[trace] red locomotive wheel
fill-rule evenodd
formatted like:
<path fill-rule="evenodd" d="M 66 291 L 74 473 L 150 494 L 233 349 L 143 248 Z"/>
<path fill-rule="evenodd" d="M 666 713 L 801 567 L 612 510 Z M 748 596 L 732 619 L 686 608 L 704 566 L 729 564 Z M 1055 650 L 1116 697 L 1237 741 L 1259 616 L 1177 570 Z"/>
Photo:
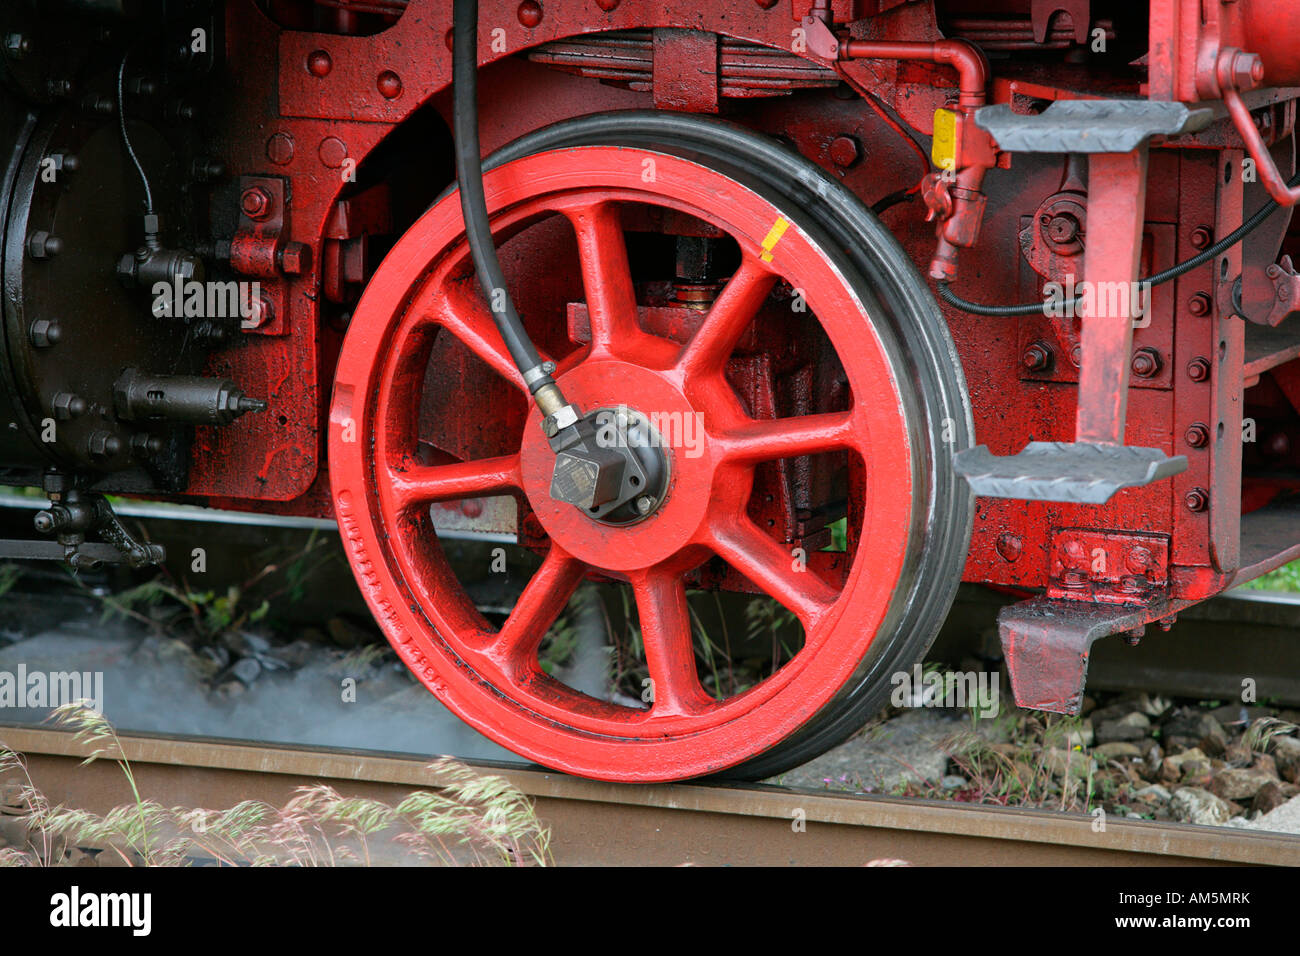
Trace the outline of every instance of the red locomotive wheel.
<path fill-rule="evenodd" d="M 690 450 L 669 449 L 671 481 L 660 505 L 644 521 L 607 524 L 549 496 L 553 457 L 532 407 L 514 452 L 481 460 L 427 465 L 418 453 L 419 404 L 434 339 L 448 333 L 520 390 L 524 388 L 475 286 L 457 196 L 444 197 L 402 237 L 371 280 L 348 330 L 336 372 L 329 436 L 333 497 L 343 539 L 362 590 L 393 647 L 427 687 L 461 718 L 503 745 L 542 764 L 587 777 L 625 781 L 677 780 L 737 767 L 820 725 L 858 689 L 865 663 L 881 653 L 915 591 L 912 585 L 932 495 L 928 440 L 907 417 L 917 400 L 889 336 L 880 334 L 861 289 L 803 209 L 780 208 L 758 191 L 701 162 L 642 148 L 587 146 L 543 151 L 494 168 L 484 178 L 493 232 L 506 237 L 549 216 L 565 216 L 574 231 L 590 320 L 591 344 L 560 358 L 556 377 L 567 398 L 584 411 L 626 405 L 646 415 L 695 417 L 703 436 Z M 742 334 L 780 279 L 807 295 L 807 322 L 819 321 L 842 365 L 852 399 L 845 411 L 775 419 L 752 419 L 724 375 L 727 361 Z M 703 220 L 735 239 L 742 261 L 684 346 L 642 329 L 619 210 L 626 204 L 651 205 Z M 719 701 L 702 686 L 696 667 L 684 576 L 714 554 L 790 611 L 804 628 L 804 646 L 772 675 L 745 691 Z M 757 463 L 827 452 L 855 455 L 862 470 L 857 556 L 842 581 L 833 583 L 802 563 L 746 513 Z M 544 636 L 583 579 L 594 571 L 629 584 L 635 599 L 654 696 L 648 707 L 621 706 L 579 693 L 541 670 L 537 653 Z M 548 550 L 503 626 L 494 627 L 476 610 L 442 554 L 429 514 L 432 503 L 509 493 L 525 501 L 549 539 Z M 493 408 L 480 409 L 490 427 Z"/>

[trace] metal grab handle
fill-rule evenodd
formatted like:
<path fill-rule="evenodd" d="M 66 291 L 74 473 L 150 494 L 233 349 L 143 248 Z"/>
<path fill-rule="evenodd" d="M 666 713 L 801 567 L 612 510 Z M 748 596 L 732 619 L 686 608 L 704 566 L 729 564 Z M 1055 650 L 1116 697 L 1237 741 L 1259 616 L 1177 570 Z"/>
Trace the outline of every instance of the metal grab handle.
<path fill-rule="evenodd" d="M 1244 141 L 1249 155 L 1256 165 L 1256 172 L 1271 198 L 1280 205 L 1290 207 L 1300 203 L 1300 186 L 1290 187 L 1278 168 L 1253 121 L 1239 91 L 1241 85 L 1251 89 L 1263 79 L 1262 61 L 1256 56 L 1231 48 L 1226 48 L 1220 52 L 1216 65 L 1216 71 L 1223 99 L 1236 128 Z"/>

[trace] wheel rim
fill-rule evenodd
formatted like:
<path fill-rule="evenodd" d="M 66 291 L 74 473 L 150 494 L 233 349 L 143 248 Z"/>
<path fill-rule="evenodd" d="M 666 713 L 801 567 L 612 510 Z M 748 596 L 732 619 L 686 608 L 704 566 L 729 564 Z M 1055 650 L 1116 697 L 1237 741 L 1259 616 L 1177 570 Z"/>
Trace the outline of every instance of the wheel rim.
<path fill-rule="evenodd" d="M 516 454 L 481 461 L 429 466 L 418 462 L 416 400 L 435 334 L 444 329 L 519 388 L 523 387 L 470 280 L 456 196 L 447 197 L 413 226 L 384 261 L 356 312 L 339 361 L 330 429 L 331 480 L 341 529 L 358 580 L 389 640 L 426 686 L 466 721 L 509 748 L 551 767 L 605 779 L 664 780 L 716 772 L 763 753 L 804 726 L 852 677 L 882 625 L 915 539 L 914 457 L 895 370 L 859 294 L 799 219 L 736 181 L 686 159 L 639 149 L 584 147 L 539 153 L 494 170 L 484 178 L 494 233 L 508 234 L 545 215 L 564 215 L 576 234 L 591 326 L 591 344 L 560 360 L 557 381 L 583 410 L 625 403 L 654 414 L 694 418 L 703 428 L 699 449 L 672 449 L 672 480 L 661 508 L 645 522 L 618 528 L 603 526 L 548 495 L 552 457 L 532 409 Z M 854 400 L 846 411 L 775 420 L 751 419 L 723 375 L 727 355 L 779 277 L 801 290 L 839 356 Z M 641 330 L 618 210 L 620 203 L 654 204 L 704 220 L 734 238 L 742 263 L 684 346 Z M 750 690 L 717 702 L 701 688 L 695 669 L 683 574 L 714 553 L 793 612 L 804 628 L 805 646 L 784 666 Z M 834 450 L 856 455 L 864 473 L 858 555 L 842 581 L 831 582 L 806 568 L 745 514 L 757 462 Z M 635 595 L 655 695 L 647 709 L 618 706 L 583 695 L 543 674 L 536 661 L 537 646 L 573 590 L 593 568 L 628 580 Z M 427 507 L 436 501 L 509 493 L 523 496 L 550 539 L 549 549 L 506 623 L 496 631 L 475 611 L 433 540 Z"/>

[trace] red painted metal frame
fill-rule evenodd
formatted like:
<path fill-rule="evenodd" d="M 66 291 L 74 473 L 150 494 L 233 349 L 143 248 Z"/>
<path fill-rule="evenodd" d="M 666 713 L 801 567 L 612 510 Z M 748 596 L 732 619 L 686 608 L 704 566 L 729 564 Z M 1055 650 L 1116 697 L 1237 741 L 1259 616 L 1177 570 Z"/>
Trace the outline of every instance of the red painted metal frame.
<path fill-rule="evenodd" d="M 982 84 L 989 100 L 1027 109 L 1036 101 L 1079 96 L 1131 96 L 1217 102 L 1224 118 L 1204 132 L 1130 155 L 1094 157 L 1084 199 L 1091 231 L 1080 274 L 1090 282 L 1119 282 L 1184 259 L 1233 229 L 1267 197 L 1262 184 L 1241 181 L 1248 151 L 1273 195 L 1282 193 L 1263 149 L 1294 134 L 1290 124 L 1255 136 L 1248 111 L 1269 105 L 1292 116 L 1300 68 L 1300 5 L 1284 0 L 1151 0 L 1146 78 L 1126 70 L 1081 76 L 1063 61 L 1017 70 L 1017 59 L 999 60 L 988 84 L 963 44 L 946 42 L 939 25 L 949 6 L 971 17 L 970 4 L 873 0 L 793 3 L 547 0 L 544 4 L 484 3 L 481 36 L 483 140 L 487 150 L 549 122 L 597 110 L 651 106 L 712 112 L 785 137 L 869 202 L 917 184 L 914 152 L 866 105 L 824 91 L 761 99 L 727 99 L 717 73 L 685 69 L 713 34 L 795 53 L 872 95 L 924 137 L 937 107 L 973 110 Z M 1014 454 L 1030 439 L 1068 441 L 1077 435 L 1188 454 L 1189 471 L 1157 485 L 1125 491 L 1101 507 L 981 500 L 965 579 L 1032 589 L 1052 586 L 1057 539 L 1068 528 L 1114 538 L 1144 534 L 1168 542 L 1167 582 L 1149 593 L 1148 621 L 1224 589 L 1244 562 L 1256 573 L 1284 554 L 1242 557 L 1242 419 L 1285 371 L 1242 380 L 1247 344 L 1241 320 L 1233 317 L 1232 282 L 1240 274 L 1254 297 L 1272 248 L 1245 262 L 1239 246 L 1155 292 L 1153 322 L 1136 328 L 1123 315 L 1066 321 L 991 319 L 946 312 L 970 384 L 979 440 L 997 454 Z M 225 21 L 229 70 L 220 127 L 233 174 L 282 181 L 291 214 L 275 241 L 300 243 L 312 253 L 307 271 L 256 269 L 275 306 L 275 326 L 215 358 L 212 370 L 272 399 L 271 411 L 224 430 L 201 430 L 189 493 L 217 504 L 328 515 L 322 428 L 339 335 L 322 324 L 322 274 L 340 290 L 339 205 L 350 171 L 422 108 L 448 116 L 450 7 L 440 0 L 410 0 L 395 25 L 368 37 L 278 29 L 251 0 L 231 0 Z M 1041 295 L 1043 277 L 1020 253 L 1021 224 L 1062 188 L 1064 162 L 1053 157 L 989 156 L 973 143 L 964 186 L 979 207 L 939 224 L 963 250 L 957 285 L 970 299 L 1028 302 Z M 652 85 L 646 91 L 619 89 L 520 60 L 514 55 L 563 37 L 628 29 L 655 30 Z M 950 274 L 956 260 L 935 254 L 935 230 L 906 202 L 883 214 L 914 261 Z M 999 0 L 981 5 L 981 14 L 1021 17 L 1045 37 L 1055 8 L 1084 17 L 1090 4 Z M 828 13 L 843 44 L 800 44 L 799 31 Z M 540 265 L 530 281 L 539 296 L 562 296 L 564 280 Z M 1247 480 L 1252 508 L 1295 484 Z M 1050 366 L 1025 372 L 1026 352 L 1042 339 L 1052 348 Z M 1240 76 L 1233 49 L 1259 55 L 1263 75 Z M 1283 392 L 1269 392 L 1279 429 L 1296 420 Z M 1209 440 L 1194 446 L 1186 438 L 1200 422 Z"/>
<path fill-rule="evenodd" d="M 227 8 L 226 33 L 229 89 L 224 92 L 231 111 L 222 124 L 228 166 L 238 175 L 276 175 L 288 181 L 292 205 L 291 240 L 311 247 L 316 265 L 308 274 L 283 278 L 283 289 L 270 293 L 282 302 L 286 343 L 250 342 L 215 359 L 212 371 L 242 381 L 266 383 L 273 413 L 233 429 L 204 431 L 197 446 L 189 494 L 205 497 L 215 505 L 240 506 L 241 501 L 285 502 L 268 508 L 293 511 L 326 509 L 320 428 L 330 375 L 319 347 L 320 305 L 317 290 L 324 233 L 347 176 L 392 130 L 446 89 L 450 79 L 450 6 L 440 0 L 410 0 L 396 25 L 371 37 L 279 30 L 251 0 L 231 0 Z M 536 22 L 510 2 L 483 9 L 480 35 L 481 63 L 489 64 L 546 41 L 583 33 L 652 26 L 730 35 L 771 47 L 791 47 L 789 11 L 759 8 L 750 0 L 698 4 L 629 0 L 607 12 L 582 0 L 548 0 Z M 482 135 L 487 149 L 546 121 L 590 111 L 600 98 L 573 91 L 544 106 L 524 124 L 516 117 L 494 130 L 488 118 Z"/>

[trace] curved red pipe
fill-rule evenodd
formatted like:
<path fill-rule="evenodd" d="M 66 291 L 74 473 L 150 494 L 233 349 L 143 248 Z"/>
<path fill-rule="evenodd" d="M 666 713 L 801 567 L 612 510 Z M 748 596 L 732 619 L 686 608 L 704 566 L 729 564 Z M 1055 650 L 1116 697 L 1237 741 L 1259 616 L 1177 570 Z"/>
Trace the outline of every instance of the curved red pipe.
<path fill-rule="evenodd" d="M 841 59 L 884 59 L 915 60 L 952 65 L 959 73 L 960 106 L 973 108 L 985 105 L 987 84 L 990 70 L 985 54 L 971 42 L 959 39 L 947 39 L 933 42 L 846 40 L 840 41 L 839 54 Z"/>

